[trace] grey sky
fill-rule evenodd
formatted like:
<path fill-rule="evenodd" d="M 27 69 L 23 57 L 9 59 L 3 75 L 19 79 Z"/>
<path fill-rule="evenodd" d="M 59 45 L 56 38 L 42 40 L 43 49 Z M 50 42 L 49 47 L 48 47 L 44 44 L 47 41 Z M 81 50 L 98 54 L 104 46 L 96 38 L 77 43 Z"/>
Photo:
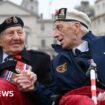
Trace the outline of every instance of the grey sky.
<path fill-rule="evenodd" d="M 80 5 L 80 2 L 83 1 L 89 1 L 92 6 L 96 0 L 38 0 L 39 2 L 39 13 L 43 13 L 44 14 L 44 18 L 49 18 L 50 14 L 54 13 L 55 9 L 57 9 L 61 7 L 66 7 L 71 9 L 76 6 Z M 22 0 L 9 0 L 14 2 L 16 2 L 14 3 L 20 4 Z"/>

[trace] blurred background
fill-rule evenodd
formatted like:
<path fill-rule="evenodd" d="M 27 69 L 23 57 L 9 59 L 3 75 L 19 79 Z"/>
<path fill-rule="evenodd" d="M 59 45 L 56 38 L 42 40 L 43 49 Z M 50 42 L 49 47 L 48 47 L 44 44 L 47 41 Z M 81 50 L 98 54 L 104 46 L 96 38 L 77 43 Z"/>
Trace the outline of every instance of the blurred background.
<path fill-rule="evenodd" d="M 29 49 L 33 49 L 42 51 L 48 53 L 52 58 L 56 55 L 55 51 L 51 48 L 51 44 L 57 43 L 57 41 L 53 39 L 52 35 L 53 33 L 53 21 L 54 15 L 53 15 L 56 9 L 63 7 L 70 8 L 68 9 L 72 9 L 74 8 L 84 12 L 91 18 L 92 24 L 92 29 L 94 34 L 99 35 L 105 35 L 105 28 L 104 30 L 105 22 L 105 0 L 0 0 L 0 22 L 1 22 L 6 18 L 12 16 L 18 16 L 22 18 L 25 24 L 25 31 L 26 35 L 25 44 L 28 50 Z"/>

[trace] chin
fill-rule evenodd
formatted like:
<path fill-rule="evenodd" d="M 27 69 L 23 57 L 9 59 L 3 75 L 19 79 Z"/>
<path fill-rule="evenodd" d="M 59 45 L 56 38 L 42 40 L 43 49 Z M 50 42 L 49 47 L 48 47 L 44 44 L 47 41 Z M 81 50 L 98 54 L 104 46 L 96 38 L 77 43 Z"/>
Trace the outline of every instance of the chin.
<path fill-rule="evenodd" d="M 63 49 L 69 49 L 69 46 L 62 46 Z"/>
<path fill-rule="evenodd" d="M 12 50 L 13 53 L 16 54 L 20 53 L 23 49 L 16 49 Z"/>
<path fill-rule="evenodd" d="M 63 47 L 64 49 L 68 47 L 62 45 L 62 49 Z"/>
<path fill-rule="evenodd" d="M 65 44 L 61 44 L 62 48 L 65 48 L 67 46 Z"/>

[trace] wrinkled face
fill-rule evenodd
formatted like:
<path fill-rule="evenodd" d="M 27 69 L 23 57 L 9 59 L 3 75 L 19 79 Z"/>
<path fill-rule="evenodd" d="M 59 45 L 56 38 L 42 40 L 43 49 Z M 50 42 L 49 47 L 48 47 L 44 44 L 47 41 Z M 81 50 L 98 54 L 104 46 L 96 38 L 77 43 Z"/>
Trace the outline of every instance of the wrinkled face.
<path fill-rule="evenodd" d="M 20 53 L 24 48 L 24 43 L 25 39 L 24 35 L 23 28 L 19 26 L 15 26 L 17 27 L 12 27 L 8 28 L 1 33 L 0 39 L 0 43 L 5 53 L 6 52 L 7 54 L 11 54 L 14 55 Z"/>
<path fill-rule="evenodd" d="M 63 47 L 61 48 L 67 48 L 67 49 L 75 47 L 77 45 L 78 37 L 79 37 L 78 34 L 80 26 L 79 23 L 71 22 L 57 21 L 54 23 L 54 33 L 53 34 L 54 38 L 55 38 L 59 41 L 61 46 Z"/>

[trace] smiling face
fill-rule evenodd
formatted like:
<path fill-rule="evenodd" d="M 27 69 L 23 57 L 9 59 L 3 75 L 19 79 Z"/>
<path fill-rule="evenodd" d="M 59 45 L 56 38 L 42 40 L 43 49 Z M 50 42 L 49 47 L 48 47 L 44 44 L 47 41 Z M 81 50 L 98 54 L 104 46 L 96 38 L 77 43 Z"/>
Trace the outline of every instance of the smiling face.
<path fill-rule="evenodd" d="M 61 48 L 65 48 L 69 49 L 75 47 L 81 43 L 81 38 L 82 36 L 80 34 L 80 23 L 78 22 L 68 22 L 60 21 L 56 21 L 54 25 L 54 27 L 55 29 L 53 34 L 54 38 L 55 38 L 59 41 L 61 46 L 63 47 Z"/>
<path fill-rule="evenodd" d="M 0 40 L 0 45 L 3 49 L 5 53 L 6 52 L 8 54 L 15 55 L 21 52 L 24 48 L 24 43 L 25 39 L 24 35 L 23 28 L 19 26 L 14 26 L 16 27 L 11 27 L 6 29 L 1 33 Z"/>

